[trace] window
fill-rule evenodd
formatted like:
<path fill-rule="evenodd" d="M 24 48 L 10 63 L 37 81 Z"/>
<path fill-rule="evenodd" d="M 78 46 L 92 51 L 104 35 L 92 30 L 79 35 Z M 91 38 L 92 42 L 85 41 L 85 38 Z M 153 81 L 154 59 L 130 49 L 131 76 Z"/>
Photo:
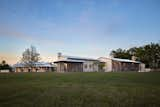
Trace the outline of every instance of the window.
<path fill-rule="evenodd" d="M 87 64 L 85 64 L 84 67 L 85 68 L 87 69 Z"/>
<path fill-rule="evenodd" d="M 92 65 L 90 64 L 89 66 L 91 70 L 92 66 Z"/>

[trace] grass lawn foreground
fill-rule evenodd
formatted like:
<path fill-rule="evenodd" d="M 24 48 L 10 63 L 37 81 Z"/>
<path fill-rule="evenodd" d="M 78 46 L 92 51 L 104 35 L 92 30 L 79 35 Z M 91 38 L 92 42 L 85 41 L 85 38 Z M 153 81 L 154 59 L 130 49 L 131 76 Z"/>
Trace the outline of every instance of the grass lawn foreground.
<path fill-rule="evenodd" d="M 96 72 L 90 73 L 57 73 L 50 72 L 46 73 L 0 73 L 0 107 L 160 107 L 160 72 L 140 73 L 133 72 L 131 73 L 127 72 L 113 73 L 114 72 L 107 73 L 99 72 L 101 73 Z"/>

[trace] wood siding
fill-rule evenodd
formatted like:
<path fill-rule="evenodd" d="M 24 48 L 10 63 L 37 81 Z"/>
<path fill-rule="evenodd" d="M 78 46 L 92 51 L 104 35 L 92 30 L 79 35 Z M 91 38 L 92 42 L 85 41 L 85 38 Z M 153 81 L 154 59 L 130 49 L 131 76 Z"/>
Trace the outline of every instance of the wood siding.
<path fill-rule="evenodd" d="M 112 61 L 112 71 L 118 72 L 119 71 L 139 71 L 140 67 L 140 64 L 138 63 L 124 62 Z"/>
<path fill-rule="evenodd" d="M 57 72 L 83 72 L 83 63 L 79 63 L 65 62 L 60 62 L 58 63 L 57 64 Z"/>
<path fill-rule="evenodd" d="M 15 70 L 15 72 L 44 72 L 53 71 L 53 68 L 51 67 L 31 67 L 33 68 L 25 67 L 16 67 Z"/>

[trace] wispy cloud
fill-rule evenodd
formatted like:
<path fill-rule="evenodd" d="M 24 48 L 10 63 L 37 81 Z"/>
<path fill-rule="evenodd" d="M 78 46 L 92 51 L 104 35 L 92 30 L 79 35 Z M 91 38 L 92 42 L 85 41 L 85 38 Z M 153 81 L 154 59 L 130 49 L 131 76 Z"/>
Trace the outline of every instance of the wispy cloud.
<path fill-rule="evenodd" d="M 21 31 L 19 31 L 16 29 L 12 29 L 8 28 L 0 27 L 0 37 L 7 37 L 5 36 L 15 38 L 21 40 L 29 42 L 30 44 L 34 43 L 32 44 L 36 43 L 40 44 L 39 43 L 46 45 L 63 45 L 63 42 L 61 41 L 50 40 L 49 38 L 45 38 L 45 36 L 30 35 L 29 33 L 27 34 Z"/>
<path fill-rule="evenodd" d="M 29 41 L 33 41 L 33 38 L 32 37 L 25 34 L 21 32 L 17 31 L 13 29 L 11 29 L 0 27 L 0 37 L 5 36 L 11 37 L 19 39 L 21 39 Z"/>

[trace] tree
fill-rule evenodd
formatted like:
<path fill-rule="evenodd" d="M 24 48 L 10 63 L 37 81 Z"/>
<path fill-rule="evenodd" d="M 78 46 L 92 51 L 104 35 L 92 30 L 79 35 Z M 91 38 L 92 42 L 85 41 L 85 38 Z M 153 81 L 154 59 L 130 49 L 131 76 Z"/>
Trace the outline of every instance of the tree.
<path fill-rule="evenodd" d="M 145 51 L 144 56 L 138 56 L 142 58 L 140 59 L 145 58 L 143 59 L 146 63 L 147 61 L 148 66 L 151 68 L 160 68 L 160 44 L 156 43 L 153 43 L 146 45 L 143 47 Z"/>
<path fill-rule="evenodd" d="M 11 71 L 12 68 L 8 65 L 10 64 L 7 64 L 5 60 L 3 60 L 0 65 L 0 70 L 6 70 L 6 69 Z"/>
<path fill-rule="evenodd" d="M 24 63 L 25 63 L 26 66 L 31 67 L 35 66 L 35 62 L 38 62 L 40 59 L 40 54 L 39 54 L 34 46 L 30 46 L 32 47 L 28 48 L 23 52 L 21 61 Z"/>
<path fill-rule="evenodd" d="M 112 56 L 118 58 L 122 58 L 131 59 L 132 56 L 134 56 L 138 59 L 137 60 L 142 62 L 145 63 L 146 67 L 149 68 L 154 68 L 152 69 L 160 68 L 160 43 L 152 43 L 139 47 L 133 47 L 127 50 L 119 49 L 115 50 L 114 49 L 111 53 Z"/>
<path fill-rule="evenodd" d="M 6 65 L 6 61 L 4 59 L 1 64 L 3 65 L 1 66 Z"/>
<path fill-rule="evenodd" d="M 118 48 L 120 49 L 114 50 L 109 54 L 112 56 L 116 58 L 129 59 L 131 59 L 132 56 L 131 55 L 129 52 L 129 51 L 121 49 L 122 48 Z"/>

